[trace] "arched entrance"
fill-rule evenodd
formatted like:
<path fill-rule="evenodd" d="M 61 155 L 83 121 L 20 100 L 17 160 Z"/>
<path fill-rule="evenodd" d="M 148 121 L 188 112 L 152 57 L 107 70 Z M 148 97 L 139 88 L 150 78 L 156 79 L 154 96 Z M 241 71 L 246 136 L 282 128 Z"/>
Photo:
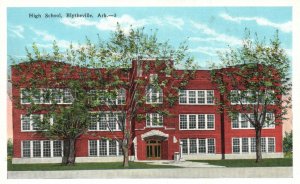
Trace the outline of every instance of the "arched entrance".
<path fill-rule="evenodd" d="M 150 139 L 152 140 L 147 140 L 146 143 L 146 154 L 147 154 L 146 156 L 148 160 L 160 160 L 161 158 L 161 141 L 159 140 L 154 140 Z"/>
<path fill-rule="evenodd" d="M 141 138 L 145 141 L 145 148 L 143 145 L 143 151 L 141 151 L 145 154 L 141 157 L 144 159 L 150 160 L 154 160 L 167 159 L 168 155 L 168 139 L 169 135 L 161 131 L 157 130 L 151 130 L 143 134 L 141 134 Z"/>

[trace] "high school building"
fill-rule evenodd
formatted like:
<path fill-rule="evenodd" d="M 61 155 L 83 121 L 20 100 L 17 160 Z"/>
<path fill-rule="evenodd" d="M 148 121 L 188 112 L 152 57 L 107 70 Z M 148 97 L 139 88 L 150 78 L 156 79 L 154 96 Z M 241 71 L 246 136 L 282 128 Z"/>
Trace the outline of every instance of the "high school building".
<path fill-rule="evenodd" d="M 177 93 L 178 98 L 173 106 L 167 109 L 172 116 L 165 117 L 158 113 L 147 112 L 145 121 L 132 122 L 132 144 L 129 155 L 131 160 L 143 160 L 152 159 L 171 160 L 178 155 L 183 159 L 221 159 L 223 155 L 227 159 L 255 158 L 255 132 L 253 127 L 241 113 L 237 118 L 231 119 L 226 111 L 223 113 L 218 112 L 218 106 L 215 102 L 215 98 L 221 99 L 221 94 L 211 82 L 209 70 L 197 70 L 193 79 L 191 79 L 185 89 L 181 90 Z M 42 118 L 45 112 L 38 114 L 27 114 L 26 109 L 20 109 L 16 104 L 18 103 L 13 103 L 13 140 L 14 146 L 13 163 L 26 163 L 61 162 L 63 145 L 62 140 L 50 140 L 37 133 L 34 122 L 36 118 Z M 79 137 L 76 142 L 76 162 L 95 162 L 122 161 L 122 150 L 118 142 L 114 140 L 114 136 L 123 137 L 119 125 L 113 120 L 118 117 L 118 111 L 113 114 L 109 113 L 92 112 L 91 115 L 91 124 L 87 133 Z M 282 157 L 282 125 L 271 125 L 262 129 L 261 147 L 263 154 L 263 158 Z M 72 103 L 72 96 L 69 90 L 65 88 L 60 89 L 48 87 L 40 87 L 40 95 L 32 97 L 35 104 L 48 105 L 54 103 L 65 105 Z M 21 106 L 30 106 L 28 86 L 25 83 L 17 86 L 13 85 L 12 92 L 14 99 L 19 101 Z M 145 92 L 146 104 L 161 104 L 165 103 L 164 96 L 165 98 L 164 90 L 155 90 L 145 86 Z M 29 71 L 34 72 L 34 68 L 32 64 L 28 63 L 22 63 L 12 67 L 12 79 L 13 83 L 20 80 L 20 74 L 16 75 L 19 71 L 19 67 L 25 68 Z M 117 106 L 126 104 L 126 97 L 130 92 L 120 88 L 116 101 Z M 50 100 L 43 98 L 44 89 L 51 90 L 55 97 Z M 146 78 L 157 77 L 157 72 L 154 68 L 149 76 L 132 73 L 128 76 L 140 75 Z M 39 62 L 48 70 L 55 62 L 48 61 L 46 62 Z M 133 63 L 131 72 L 136 71 L 137 65 Z M 30 72 L 25 74 L 27 79 L 31 78 Z M 58 91 L 62 92 L 62 96 L 55 96 Z M 96 137 L 107 137 L 112 139 L 100 139 Z M 273 113 L 267 113 L 268 116 L 273 117 Z M 72 67 L 65 63 L 67 69 Z M 91 89 L 91 93 L 96 92 Z M 106 127 L 108 122 L 110 127 Z"/>

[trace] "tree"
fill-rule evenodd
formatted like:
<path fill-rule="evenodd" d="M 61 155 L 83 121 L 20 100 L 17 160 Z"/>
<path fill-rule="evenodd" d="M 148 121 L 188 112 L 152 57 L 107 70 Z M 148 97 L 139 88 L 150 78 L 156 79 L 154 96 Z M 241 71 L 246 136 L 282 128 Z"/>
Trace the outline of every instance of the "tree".
<path fill-rule="evenodd" d="M 116 135 L 114 131 L 116 127 L 107 120 L 106 125 L 111 132 L 114 139 L 118 141 L 122 148 L 124 168 L 129 166 L 129 151 L 131 147 L 133 121 L 148 120 L 147 112 L 153 112 L 165 116 L 171 116 L 165 107 L 172 107 L 178 98 L 177 94 L 180 89 L 185 87 L 193 76 L 195 67 L 193 59 L 186 54 L 188 48 L 186 42 L 181 43 L 178 48 L 174 48 L 167 42 L 159 42 L 155 33 L 149 35 L 144 33 L 143 29 L 132 29 L 126 34 L 118 24 L 116 31 L 111 33 L 111 37 L 105 41 L 101 40 L 98 34 L 98 43 L 93 43 L 87 37 L 85 44 L 76 47 L 72 44 L 65 52 L 61 52 L 55 41 L 53 45 L 53 54 L 41 52 L 34 42 L 33 47 L 33 54 L 27 50 L 27 62 L 35 64 L 35 71 L 29 79 L 25 77 L 33 72 L 29 69 L 21 66 L 15 66 L 20 72 L 19 80 L 13 84 L 19 88 L 26 82 L 31 97 L 29 108 L 19 104 L 21 108 L 26 109 L 29 115 L 33 112 L 47 112 L 46 118 L 36 121 L 36 126 L 40 133 L 50 138 L 64 139 L 64 164 L 71 164 L 75 163 L 74 146 L 77 137 L 87 133 L 89 126 L 93 126 L 94 122 L 89 120 L 94 116 L 88 112 L 95 111 L 101 112 L 96 117 L 96 122 L 100 120 L 102 112 L 108 112 L 113 120 L 117 123 L 122 133 L 122 137 Z M 42 92 L 43 98 L 53 101 L 58 97 L 62 97 L 64 92 L 57 88 L 66 88 L 72 95 L 71 103 L 63 106 L 57 103 L 45 106 L 35 102 L 35 98 L 39 95 L 41 86 L 55 88 L 51 90 Z M 50 61 L 58 61 L 49 68 L 44 64 Z M 181 65 L 182 70 L 178 73 L 173 65 Z M 160 123 L 160 118 L 156 118 L 154 123 Z M 161 103 L 163 98 L 166 103 Z M 15 100 L 20 103 L 20 98 Z M 146 59 L 150 58 L 151 62 Z"/>
<path fill-rule="evenodd" d="M 285 136 L 283 140 L 283 151 L 286 153 L 292 152 L 293 150 L 293 135 L 292 130 L 290 133 L 286 132 L 285 131 Z"/>
<path fill-rule="evenodd" d="M 11 138 L 10 137 L 7 141 L 7 156 L 13 156 L 13 143 Z"/>
<path fill-rule="evenodd" d="M 219 54 L 222 65 L 222 69 L 212 70 L 211 74 L 212 80 L 219 90 L 222 95 L 227 98 L 218 99 L 221 112 L 227 113 L 233 120 L 237 120 L 237 116 L 240 114 L 245 120 L 250 122 L 251 126 L 254 128 L 256 136 L 256 162 L 258 162 L 262 159 L 261 148 L 261 132 L 263 127 L 273 125 L 277 125 L 282 123 L 282 120 L 287 119 L 283 116 L 287 113 L 291 99 L 285 100 L 281 97 L 288 94 L 291 88 L 289 76 L 288 72 L 289 68 L 289 61 L 284 51 L 280 46 L 280 41 L 278 37 L 278 31 L 268 45 L 263 41 L 259 41 L 257 37 L 254 42 L 249 32 L 246 30 L 246 35 L 241 48 L 233 49 L 231 47 L 229 52 Z"/>

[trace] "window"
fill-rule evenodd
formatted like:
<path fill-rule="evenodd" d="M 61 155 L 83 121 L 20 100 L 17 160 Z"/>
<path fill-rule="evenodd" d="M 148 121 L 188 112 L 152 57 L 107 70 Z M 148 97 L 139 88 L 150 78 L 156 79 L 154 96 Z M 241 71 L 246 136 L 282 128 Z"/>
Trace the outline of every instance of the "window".
<path fill-rule="evenodd" d="M 248 119 L 247 117 L 248 115 L 250 119 L 254 120 L 254 114 L 252 113 L 248 114 L 240 113 L 236 115 L 235 115 L 231 118 L 232 120 L 232 129 L 253 129 L 254 127 Z M 266 120 L 263 128 L 275 128 L 275 123 L 274 125 L 275 120 L 274 113 L 266 113 Z M 260 116 L 260 114 L 257 115 Z"/>
<path fill-rule="evenodd" d="M 33 114 L 29 115 L 21 115 L 21 131 L 34 131 L 38 130 L 38 126 L 37 122 L 42 120 L 43 116 L 42 114 Z"/>
<path fill-rule="evenodd" d="M 39 104 L 43 103 L 41 91 L 41 89 L 33 89 L 35 90 L 31 90 L 32 100 L 34 104 Z"/>
<path fill-rule="evenodd" d="M 275 138 L 268 138 L 268 152 L 275 152 Z"/>
<path fill-rule="evenodd" d="M 256 151 L 256 138 L 252 137 L 248 138 L 249 137 L 243 137 L 241 138 L 233 138 L 232 141 L 232 149 L 233 153 L 255 153 Z M 261 137 L 261 151 L 265 153 L 267 152 L 272 153 L 270 152 L 275 152 L 275 138 L 273 137 Z"/>
<path fill-rule="evenodd" d="M 233 153 L 240 153 L 240 139 L 238 138 L 233 138 L 232 149 L 233 149 Z"/>
<path fill-rule="evenodd" d="M 206 125 L 205 118 L 205 114 L 202 114 L 198 115 L 198 129 L 205 129 L 205 123 Z"/>
<path fill-rule="evenodd" d="M 111 130 L 116 130 L 117 124 L 117 118 L 115 114 L 109 113 L 108 116 L 108 128 Z"/>
<path fill-rule="evenodd" d="M 214 154 L 215 152 L 215 139 L 213 138 L 194 138 L 192 139 L 180 139 L 182 148 L 182 153 L 185 154 Z"/>
<path fill-rule="evenodd" d="M 41 157 L 41 142 L 39 141 L 33 141 L 33 157 Z"/>
<path fill-rule="evenodd" d="M 242 152 L 244 153 L 247 152 L 245 153 L 249 152 L 248 138 L 242 138 Z"/>
<path fill-rule="evenodd" d="M 106 112 L 102 112 L 96 113 L 92 112 L 89 126 L 89 130 L 92 131 L 108 131 L 110 130 L 115 131 L 119 131 L 120 129 L 119 124 L 125 124 L 125 122 L 121 122 L 121 121 L 125 121 L 125 118 L 122 118 L 122 113 L 116 112 L 117 113 Z"/>
<path fill-rule="evenodd" d="M 31 148 L 30 147 L 30 141 L 22 141 L 22 148 L 23 146 L 22 151 L 22 157 L 30 157 L 31 153 L 30 152 Z"/>
<path fill-rule="evenodd" d="M 97 90 L 90 90 L 89 93 L 89 99 L 91 102 L 95 102 L 102 105 L 108 104 L 106 105 L 124 105 L 126 102 L 126 90 L 122 88 L 120 90 L 116 91 Z"/>
<path fill-rule="evenodd" d="M 21 89 L 21 104 L 28 104 L 32 101 L 35 104 L 69 104 L 73 102 L 73 98 L 70 89 L 44 89 L 40 88 L 42 89 L 35 89 L 29 90 L 25 89 Z"/>
<path fill-rule="evenodd" d="M 30 102 L 30 91 L 26 89 L 21 89 L 21 104 L 29 104 Z"/>
<path fill-rule="evenodd" d="M 107 154 L 107 141 L 105 140 L 99 140 L 99 155 L 102 156 L 106 156 Z"/>
<path fill-rule="evenodd" d="M 21 115 L 21 121 L 22 127 L 22 131 L 27 130 L 31 130 L 32 129 L 31 126 L 30 120 L 30 116 Z"/>
<path fill-rule="evenodd" d="M 189 115 L 189 129 L 196 129 L 196 115 Z"/>
<path fill-rule="evenodd" d="M 198 91 L 198 103 L 203 104 L 205 104 L 205 91 Z"/>
<path fill-rule="evenodd" d="M 256 138 L 250 138 L 251 140 L 251 150 L 250 148 L 251 152 L 256 152 Z"/>
<path fill-rule="evenodd" d="M 73 101 L 73 99 L 70 89 L 63 89 L 63 103 L 72 103 Z"/>
<path fill-rule="evenodd" d="M 146 93 L 146 103 L 149 104 L 159 104 L 163 103 L 163 94 L 162 89 L 158 86 L 149 85 L 147 88 Z"/>
<path fill-rule="evenodd" d="M 163 116 L 161 114 L 157 113 L 147 113 L 146 116 L 146 126 L 149 127 L 162 127 L 163 125 Z"/>
<path fill-rule="evenodd" d="M 276 101 L 276 96 L 274 96 L 274 91 L 270 90 L 266 91 L 258 91 L 260 92 L 255 91 L 251 91 L 231 90 L 229 97 L 232 105 L 241 104 L 239 103 L 246 104 L 253 104 L 259 102 L 259 103 L 263 103 L 267 100 L 267 104 L 274 104 L 275 99 Z"/>
<path fill-rule="evenodd" d="M 187 139 L 183 139 L 181 140 L 182 146 L 182 153 L 184 154 L 188 154 L 188 146 Z"/>
<path fill-rule="evenodd" d="M 54 104 L 58 104 L 63 103 L 62 101 L 62 97 L 61 90 L 59 89 L 52 89 L 52 101 Z"/>
<path fill-rule="evenodd" d="M 210 114 L 207 114 L 207 129 L 214 129 L 214 127 L 215 119 L 213 118 L 215 118 L 214 115 Z"/>
<path fill-rule="evenodd" d="M 199 147 L 199 148 L 198 152 L 201 153 L 206 153 L 206 140 L 204 139 L 198 139 L 199 143 L 198 141 Z"/>
<path fill-rule="evenodd" d="M 119 142 L 116 140 L 106 140 L 102 139 L 100 140 L 89 140 L 89 149 L 88 147 L 89 156 L 98 156 L 102 157 L 107 156 L 117 156 L 122 155 L 122 151 L 120 149 Z"/>
<path fill-rule="evenodd" d="M 185 114 L 179 116 L 179 124 L 180 130 L 212 130 L 214 129 L 215 121 L 215 115 L 213 114 L 200 114 L 196 115 L 192 114 Z"/>
<path fill-rule="evenodd" d="M 189 98 L 188 99 L 190 104 L 195 104 L 196 102 L 196 91 L 188 91 L 188 94 Z"/>
<path fill-rule="evenodd" d="M 43 141 L 43 157 L 51 157 L 51 150 L 50 141 Z"/>
<path fill-rule="evenodd" d="M 42 96 L 42 100 L 44 104 L 50 104 L 51 102 L 51 91 L 53 90 L 49 89 L 43 89 L 41 90 Z"/>
<path fill-rule="evenodd" d="M 27 141 L 22 141 L 21 146 L 22 144 L 21 150 L 22 148 L 22 157 L 61 157 L 62 155 L 62 143 L 61 141 L 43 140 L 33 140 L 29 141 L 25 140 Z"/>
<path fill-rule="evenodd" d="M 207 139 L 207 141 L 208 153 L 215 153 L 215 139 L 209 138 L 211 139 Z"/>
<path fill-rule="evenodd" d="M 188 123 L 187 119 L 187 115 L 180 115 L 180 129 L 187 129 L 187 121 Z"/>
<path fill-rule="evenodd" d="M 97 156 L 97 140 L 89 140 L 89 156 Z"/>
<path fill-rule="evenodd" d="M 117 155 L 117 141 L 115 140 L 109 140 L 109 155 Z"/>
<path fill-rule="evenodd" d="M 117 99 L 117 103 L 118 105 L 122 105 L 125 104 L 126 98 L 126 90 L 124 89 L 120 89 L 118 92 Z"/>
<path fill-rule="evenodd" d="M 100 115 L 99 129 L 100 130 L 107 130 L 108 128 L 107 127 L 107 123 L 105 122 L 107 122 L 106 118 L 107 120 L 106 115 L 107 114 L 100 114 L 99 117 Z"/>
<path fill-rule="evenodd" d="M 53 156 L 56 157 L 61 157 L 62 155 L 62 142 L 60 141 L 53 141 Z"/>
<path fill-rule="evenodd" d="M 197 153 L 197 140 L 195 139 L 189 139 L 189 146 L 190 150 L 189 153 Z"/>
<path fill-rule="evenodd" d="M 184 104 L 187 103 L 187 91 L 185 90 L 180 90 L 179 93 L 179 102 L 180 104 Z"/>
<path fill-rule="evenodd" d="M 180 90 L 179 93 L 179 104 L 196 104 L 201 105 L 210 104 L 214 104 L 214 91 L 212 90 Z"/>
<path fill-rule="evenodd" d="M 267 151 L 266 146 L 267 146 L 266 142 L 266 138 L 265 137 L 261 137 L 261 152 L 266 152 Z"/>
<path fill-rule="evenodd" d="M 91 117 L 91 121 L 89 125 L 89 130 L 97 130 L 98 118 L 97 114 L 91 114 L 90 119 Z"/>

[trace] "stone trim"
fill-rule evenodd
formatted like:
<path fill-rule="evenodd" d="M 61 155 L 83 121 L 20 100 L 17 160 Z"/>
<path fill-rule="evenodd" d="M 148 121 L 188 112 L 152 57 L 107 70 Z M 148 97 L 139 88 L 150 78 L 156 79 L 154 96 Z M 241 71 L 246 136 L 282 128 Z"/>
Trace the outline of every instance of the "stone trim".
<path fill-rule="evenodd" d="M 143 140 L 148 137 L 157 136 L 167 138 L 169 137 L 169 134 L 167 134 L 158 130 L 153 130 L 149 131 L 141 135 L 141 137 Z"/>

